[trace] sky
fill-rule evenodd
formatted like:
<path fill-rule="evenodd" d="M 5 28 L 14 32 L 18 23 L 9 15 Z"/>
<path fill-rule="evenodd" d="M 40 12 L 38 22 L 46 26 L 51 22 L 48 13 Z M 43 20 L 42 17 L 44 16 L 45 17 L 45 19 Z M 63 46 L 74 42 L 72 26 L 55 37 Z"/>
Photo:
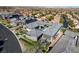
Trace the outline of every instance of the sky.
<path fill-rule="evenodd" d="M 79 0 L 0 0 L 0 6 L 79 6 Z"/>

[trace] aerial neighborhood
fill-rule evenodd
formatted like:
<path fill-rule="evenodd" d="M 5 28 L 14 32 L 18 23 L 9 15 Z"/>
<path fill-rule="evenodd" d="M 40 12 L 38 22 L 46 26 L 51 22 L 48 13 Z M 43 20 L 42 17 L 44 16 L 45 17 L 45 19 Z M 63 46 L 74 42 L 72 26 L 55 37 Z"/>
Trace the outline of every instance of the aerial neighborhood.
<path fill-rule="evenodd" d="M 38 7 L 0 7 L 0 52 L 4 52 L 3 53 L 7 52 L 12 53 L 17 53 L 15 52 L 22 53 L 20 52 L 25 53 L 78 53 L 79 51 L 79 8 L 46 8 L 40 7 L 42 8 Z"/>

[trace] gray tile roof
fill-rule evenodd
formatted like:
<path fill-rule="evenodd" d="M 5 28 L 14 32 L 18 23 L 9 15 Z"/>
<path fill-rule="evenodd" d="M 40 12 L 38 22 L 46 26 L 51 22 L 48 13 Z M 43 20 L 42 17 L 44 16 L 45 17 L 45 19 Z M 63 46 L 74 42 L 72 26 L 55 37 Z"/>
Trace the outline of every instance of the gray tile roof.
<path fill-rule="evenodd" d="M 37 27 L 38 25 L 38 21 L 33 22 L 25 25 L 27 26 L 27 27 L 32 29 L 33 28 Z"/>
<path fill-rule="evenodd" d="M 43 32 L 43 34 L 51 36 L 54 36 L 61 27 L 63 25 L 59 24 L 54 24 L 48 28 L 46 28 Z"/>
<path fill-rule="evenodd" d="M 53 24 L 51 23 L 49 23 L 41 21 L 37 21 L 33 22 L 25 25 L 29 28 L 34 28 L 38 26 L 40 26 L 49 25 L 49 26 Z"/>
<path fill-rule="evenodd" d="M 32 31 L 27 32 L 28 35 L 33 37 L 37 38 L 42 35 L 42 31 L 35 29 L 30 30 Z"/>

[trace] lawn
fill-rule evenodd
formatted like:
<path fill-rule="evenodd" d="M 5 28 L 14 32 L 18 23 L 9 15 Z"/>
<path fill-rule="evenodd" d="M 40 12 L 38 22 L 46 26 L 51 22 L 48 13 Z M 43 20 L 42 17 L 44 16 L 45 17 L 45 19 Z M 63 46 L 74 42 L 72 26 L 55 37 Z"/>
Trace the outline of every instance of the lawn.
<path fill-rule="evenodd" d="M 24 49 L 26 49 L 25 53 L 26 52 L 33 52 L 34 51 L 35 52 L 39 46 L 39 43 L 35 41 L 30 40 L 32 39 L 24 38 L 20 38 L 20 41 L 22 41 L 24 45 Z"/>
<path fill-rule="evenodd" d="M 23 43 L 26 49 L 28 49 L 29 52 L 33 52 L 35 50 L 36 52 L 38 48 L 38 50 L 41 49 L 43 51 L 41 52 L 45 52 L 43 53 L 47 52 L 48 48 L 48 46 L 45 47 L 40 44 L 40 43 L 36 41 L 31 41 L 33 40 L 27 38 L 27 37 L 25 38 L 20 38 L 20 39 Z"/>

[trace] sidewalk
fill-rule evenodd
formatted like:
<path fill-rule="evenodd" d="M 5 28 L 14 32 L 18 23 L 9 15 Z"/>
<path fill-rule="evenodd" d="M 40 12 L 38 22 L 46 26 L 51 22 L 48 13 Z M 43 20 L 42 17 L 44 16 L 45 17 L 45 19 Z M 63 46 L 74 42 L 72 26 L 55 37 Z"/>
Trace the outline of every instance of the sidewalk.
<path fill-rule="evenodd" d="M 56 38 L 52 40 L 51 45 L 50 43 L 49 47 L 54 47 L 54 46 L 59 40 L 62 36 L 63 34 L 63 32 L 60 32 L 60 33 Z"/>

